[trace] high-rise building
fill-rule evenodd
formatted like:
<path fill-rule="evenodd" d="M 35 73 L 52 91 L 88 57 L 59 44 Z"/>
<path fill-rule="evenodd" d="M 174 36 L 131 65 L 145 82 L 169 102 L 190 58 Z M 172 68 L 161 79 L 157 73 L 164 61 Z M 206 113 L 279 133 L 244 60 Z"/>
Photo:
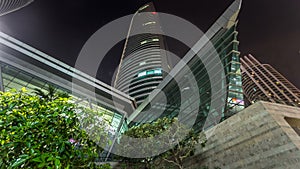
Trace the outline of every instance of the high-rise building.
<path fill-rule="evenodd" d="M 149 3 L 140 8 L 134 15 L 131 21 L 129 30 L 127 38 L 125 43 L 118 70 L 115 80 L 114 84 L 115 88 L 127 94 L 136 99 L 137 105 L 140 105 L 148 96 L 158 85 L 162 81 L 165 74 L 169 69 L 167 62 L 167 56 L 165 51 L 160 49 L 165 49 L 165 44 L 163 36 L 161 36 L 162 32 L 159 20 L 159 16 L 154 7 L 153 3 Z M 137 34 L 136 36 L 137 32 L 146 32 L 143 34 Z"/>
<path fill-rule="evenodd" d="M 1 0 L 0 3 L 0 16 L 4 15 L 17 10 L 24 7 L 33 2 L 33 0 Z"/>
<path fill-rule="evenodd" d="M 243 87 L 245 96 L 249 103 L 253 103 L 261 100 L 275 103 L 279 103 L 287 105 L 300 107 L 300 90 L 298 89 L 281 74 L 277 71 L 270 65 L 261 63 L 250 54 L 241 59 L 242 67 Z"/>
<path fill-rule="evenodd" d="M 171 71 L 172 76 L 168 76 L 161 82 L 157 88 L 163 92 L 165 96 L 157 93 L 151 93 L 149 98 L 129 117 L 129 126 L 138 125 L 142 123 L 150 123 L 158 118 L 165 117 L 174 117 L 179 116 L 180 111 L 185 114 L 180 116 L 182 121 L 192 119 L 191 114 L 197 113 L 196 121 L 192 126 L 197 132 L 213 126 L 217 124 L 221 119 L 225 119 L 240 111 L 244 108 L 241 73 L 238 47 L 239 43 L 237 39 L 238 33 L 236 29 L 237 24 L 236 20 L 241 6 L 241 0 L 236 0 L 225 12 L 211 27 L 201 39 L 197 42 L 193 48 L 198 50 L 187 53 L 182 59 Z M 224 74 L 223 76 L 219 68 L 216 68 L 216 60 L 220 60 L 223 67 Z M 189 83 L 191 75 L 194 76 L 197 83 L 197 89 Z M 216 86 L 225 92 L 219 91 L 214 97 L 212 93 L 213 86 Z M 187 96 L 186 100 L 181 100 L 182 94 Z M 221 105 L 216 105 L 212 106 L 216 101 Z M 182 90 L 178 86 L 185 86 Z M 188 74 L 189 69 L 192 73 L 192 75 Z M 185 65 L 179 63 L 187 63 Z M 167 102 L 163 101 L 167 98 Z M 199 59 L 204 57 L 204 60 Z"/>

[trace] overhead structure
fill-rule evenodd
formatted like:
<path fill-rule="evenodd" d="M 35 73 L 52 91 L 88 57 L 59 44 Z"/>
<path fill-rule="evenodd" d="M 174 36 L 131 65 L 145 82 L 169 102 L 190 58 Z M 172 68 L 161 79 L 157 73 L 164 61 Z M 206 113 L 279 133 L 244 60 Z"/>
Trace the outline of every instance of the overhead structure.
<path fill-rule="evenodd" d="M 2 16 L 15 11 L 20 9 L 28 5 L 34 1 L 35 0 L 0 0 L 0 16 Z"/>

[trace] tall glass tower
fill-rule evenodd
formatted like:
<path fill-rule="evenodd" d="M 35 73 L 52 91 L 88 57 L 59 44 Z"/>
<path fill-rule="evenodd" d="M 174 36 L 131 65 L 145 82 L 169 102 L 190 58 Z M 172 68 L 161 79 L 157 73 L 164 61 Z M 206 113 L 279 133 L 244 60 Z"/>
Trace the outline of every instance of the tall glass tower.
<path fill-rule="evenodd" d="M 136 99 L 137 105 L 140 105 L 148 96 L 158 85 L 163 79 L 163 78 L 170 69 L 167 63 L 167 56 L 165 50 L 165 44 L 164 39 L 162 35 L 162 30 L 160 25 L 159 18 L 158 14 L 155 9 L 153 3 L 149 3 L 140 8 L 134 15 L 131 22 L 127 38 L 125 43 L 118 70 L 115 80 L 114 84 L 115 88 L 119 90 L 128 94 Z M 145 33 L 136 35 L 138 32 L 145 32 Z"/>
<path fill-rule="evenodd" d="M 194 46 L 195 51 L 187 53 L 182 59 L 185 64 L 177 64 L 171 71 L 172 77 L 167 76 L 157 88 L 165 94 L 165 98 L 161 95 L 155 93 L 141 105 L 135 111 L 128 119 L 130 127 L 144 123 L 150 123 L 159 118 L 166 117 L 172 118 L 176 117 L 187 124 L 194 120 L 193 127 L 197 133 L 198 132 L 216 125 L 222 120 L 225 120 L 243 109 L 244 105 L 241 73 L 240 54 L 238 50 L 239 45 L 237 27 L 237 19 L 241 6 L 242 0 L 236 0 L 212 26 L 206 33 L 206 36 L 200 39 Z M 197 84 L 196 86 L 189 82 L 191 75 L 189 69 Z M 217 95 L 212 93 L 215 86 L 221 89 L 216 91 Z M 222 67 L 217 67 L 216 60 L 220 60 Z M 186 96 L 183 101 L 182 96 Z M 166 104 L 163 100 L 167 100 Z M 224 74 L 220 73 L 222 70 Z"/>

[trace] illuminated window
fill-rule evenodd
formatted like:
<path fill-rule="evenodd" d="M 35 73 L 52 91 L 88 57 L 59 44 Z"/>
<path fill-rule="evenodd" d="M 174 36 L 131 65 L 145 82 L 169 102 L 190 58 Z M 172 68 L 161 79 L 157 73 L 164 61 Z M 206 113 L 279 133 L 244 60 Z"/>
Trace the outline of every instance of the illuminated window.
<path fill-rule="evenodd" d="M 160 69 L 156 69 L 158 70 L 154 70 L 154 74 L 162 74 L 162 70 Z"/>
<path fill-rule="evenodd" d="M 156 39 L 152 39 L 151 41 L 147 40 L 141 42 L 141 45 L 145 44 L 149 42 L 152 42 L 150 41 L 154 42 L 158 42 L 159 40 L 157 37 Z"/>
<path fill-rule="evenodd" d="M 162 70 L 160 69 L 155 69 L 153 70 L 149 70 L 138 73 L 138 77 L 144 77 L 142 76 L 157 74 L 158 75 L 162 74 Z"/>
<path fill-rule="evenodd" d="M 230 102 L 234 104 L 244 105 L 244 101 L 236 98 L 231 98 L 229 97 Z"/>
<path fill-rule="evenodd" d="M 140 73 L 139 72 L 138 77 L 141 77 L 147 75 L 147 73 L 148 72 L 144 71 Z"/>
<path fill-rule="evenodd" d="M 141 62 L 139 65 L 141 66 L 146 64 L 146 62 Z"/>
<path fill-rule="evenodd" d="M 151 75 L 154 74 L 154 70 L 149 70 L 151 71 L 147 71 L 147 75 Z"/>
<path fill-rule="evenodd" d="M 142 45 L 147 43 L 149 41 L 146 40 L 144 41 L 142 41 L 141 44 Z"/>
<path fill-rule="evenodd" d="M 144 23 L 143 26 L 152 25 L 150 24 L 155 24 L 157 22 L 152 21 L 150 22 Z"/>

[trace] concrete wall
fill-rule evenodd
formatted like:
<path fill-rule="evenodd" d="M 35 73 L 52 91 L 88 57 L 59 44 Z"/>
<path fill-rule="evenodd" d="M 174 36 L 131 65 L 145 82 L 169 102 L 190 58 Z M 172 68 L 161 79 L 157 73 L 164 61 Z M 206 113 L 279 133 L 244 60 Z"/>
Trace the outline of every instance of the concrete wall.
<path fill-rule="evenodd" d="M 300 109 L 283 105 L 264 102 L 258 102 L 241 112 L 235 115 L 211 129 L 207 131 L 208 141 L 205 148 L 197 147 L 196 155 L 186 160 L 185 164 L 185 168 L 190 169 L 198 169 L 202 166 L 207 166 L 211 168 L 219 167 L 223 169 L 228 169 L 251 168 L 255 169 L 268 168 L 300 168 L 300 137 L 284 118 L 286 117 L 295 118 L 296 124 L 300 116 Z M 298 125 L 293 125 L 297 127 Z"/>

